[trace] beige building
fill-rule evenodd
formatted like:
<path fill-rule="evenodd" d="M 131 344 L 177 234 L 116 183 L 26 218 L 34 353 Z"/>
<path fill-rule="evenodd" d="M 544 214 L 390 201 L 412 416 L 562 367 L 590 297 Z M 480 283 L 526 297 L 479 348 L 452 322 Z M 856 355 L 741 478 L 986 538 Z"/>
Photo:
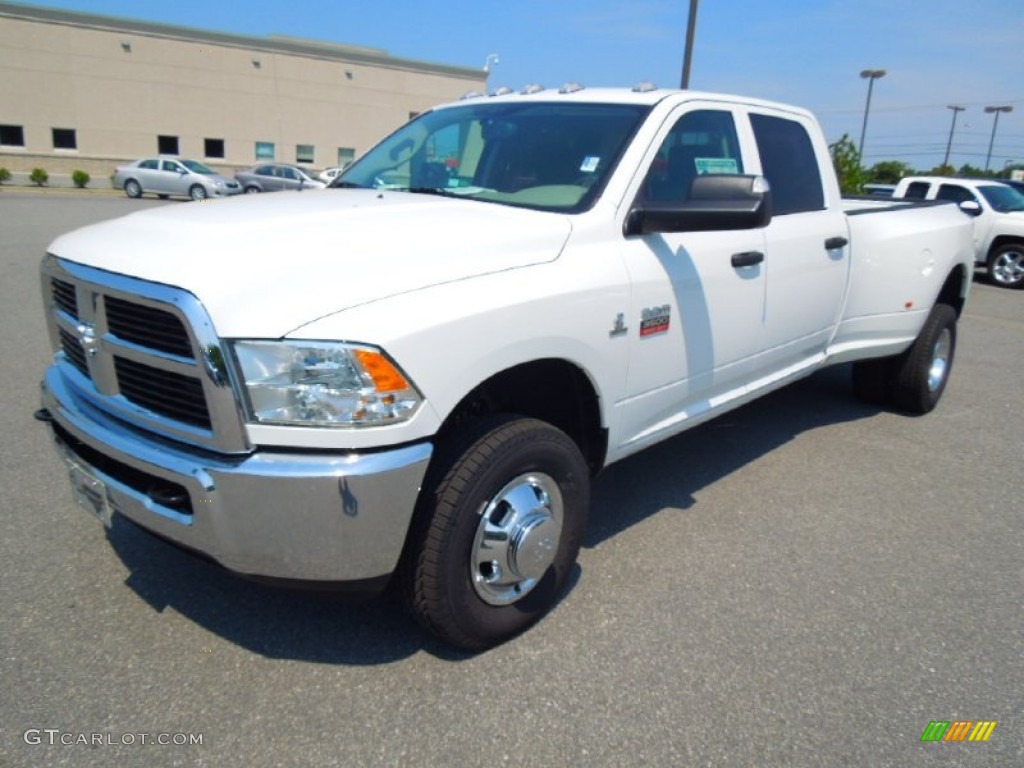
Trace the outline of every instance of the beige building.
<path fill-rule="evenodd" d="M 277 36 L 261 38 L 0 2 L 0 165 L 23 179 L 31 168 L 42 167 L 58 183 L 80 168 L 97 180 L 108 178 L 118 163 L 160 153 L 201 160 L 225 173 L 271 159 L 317 169 L 346 163 L 421 110 L 485 87 L 486 72 L 479 69 L 396 58 L 381 50 Z"/>

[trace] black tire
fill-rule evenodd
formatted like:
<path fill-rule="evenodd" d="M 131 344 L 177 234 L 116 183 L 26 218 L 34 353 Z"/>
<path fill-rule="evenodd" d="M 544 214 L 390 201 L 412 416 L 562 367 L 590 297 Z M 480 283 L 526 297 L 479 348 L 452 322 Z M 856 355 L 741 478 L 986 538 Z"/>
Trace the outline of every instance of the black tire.
<path fill-rule="evenodd" d="M 557 601 L 575 563 L 584 532 L 589 501 L 589 468 L 575 443 L 565 433 L 542 421 L 505 415 L 490 417 L 471 427 L 441 452 L 425 483 L 400 569 L 401 589 L 409 609 L 420 624 L 446 642 L 465 650 L 481 651 L 506 641 L 538 621 Z M 509 534 L 503 537 L 483 536 L 496 530 Z"/>
<path fill-rule="evenodd" d="M 893 360 L 892 396 L 894 404 L 899 408 L 908 412 L 922 414 L 930 412 L 937 404 L 945 389 L 952 367 L 955 353 L 957 316 L 955 310 L 947 304 L 937 304 L 932 309 L 918 337 L 908 350 Z"/>
<path fill-rule="evenodd" d="M 245 193 L 249 194 L 262 192 L 262 189 L 255 185 L 252 185 L 245 187 Z"/>
<path fill-rule="evenodd" d="M 189 189 L 189 196 L 194 201 L 201 201 L 206 199 L 207 197 L 206 189 L 200 184 L 194 184 Z"/>
<path fill-rule="evenodd" d="M 142 196 L 143 192 L 142 188 L 138 181 L 134 179 L 128 179 L 124 185 L 124 191 L 129 198 L 139 198 Z"/>
<path fill-rule="evenodd" d="M 1024 289 L 1024 243 L 1010 243 L 994 249 L 988 256 L 987 265 L 989 279 L 995 286 L 1017 289 Z"/>
<path fill-rule="evenodd" d="M 852 380 L 854 393 L 858 399 L 868 404 L 883 407 L 891 405 L 892 399 L 893 358 L 887 357 L 860 361 L 854 363 L 852 369 Z"/>

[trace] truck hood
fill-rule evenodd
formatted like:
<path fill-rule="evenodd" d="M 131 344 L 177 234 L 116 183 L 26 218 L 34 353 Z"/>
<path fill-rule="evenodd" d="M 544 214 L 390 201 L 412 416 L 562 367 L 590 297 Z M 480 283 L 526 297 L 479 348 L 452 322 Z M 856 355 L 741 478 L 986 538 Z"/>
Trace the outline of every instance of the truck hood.
<path fill-rule="evenodd" d="M 387 191 L 331 190 L 247 196 L 210 202 L 170 204 L 89 226 L 57 238 L 48 252 L 72 262 L 188 290 L 204 304 L 221 337 L 277 338 L 327 314 L 430 286 L 549 261 L 557 258 L 572 228 L 567 216 L 466 200 Z"/>

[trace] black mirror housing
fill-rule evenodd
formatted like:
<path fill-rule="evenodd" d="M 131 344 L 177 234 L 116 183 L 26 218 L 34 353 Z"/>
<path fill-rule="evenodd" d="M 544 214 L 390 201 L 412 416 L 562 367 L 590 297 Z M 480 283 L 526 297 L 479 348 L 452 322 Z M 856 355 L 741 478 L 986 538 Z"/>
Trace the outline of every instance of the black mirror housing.
<path fill-rule="evenodd" d="M 627 236 L 664 232 L 713 231 L 754 229 L 766 226 L 771 220 L 771 195 L 767 180 L 760 176 L 729 174 L 704 174 L 696 177 L 691 186 L 689 198 L 685 201 L 638 201 L 630 211 L 625 221 L 624 232 Z"/>

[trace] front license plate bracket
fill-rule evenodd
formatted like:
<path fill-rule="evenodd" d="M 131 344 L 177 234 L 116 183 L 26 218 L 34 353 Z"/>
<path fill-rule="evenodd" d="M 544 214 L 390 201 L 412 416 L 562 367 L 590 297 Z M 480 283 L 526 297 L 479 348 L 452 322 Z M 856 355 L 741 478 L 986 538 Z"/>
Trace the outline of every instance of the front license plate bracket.
<path fill-rule="evenodd" d="M 105 482 L 99 478 L 91 468 L 86 467 L 71 459 L 66 459 L 67 463 L 72 494 L 75 502 L 100 519 L 104 526 L 109 529 L 112 524 L 113 509 L 107 494 L 107 490 Z"/>

